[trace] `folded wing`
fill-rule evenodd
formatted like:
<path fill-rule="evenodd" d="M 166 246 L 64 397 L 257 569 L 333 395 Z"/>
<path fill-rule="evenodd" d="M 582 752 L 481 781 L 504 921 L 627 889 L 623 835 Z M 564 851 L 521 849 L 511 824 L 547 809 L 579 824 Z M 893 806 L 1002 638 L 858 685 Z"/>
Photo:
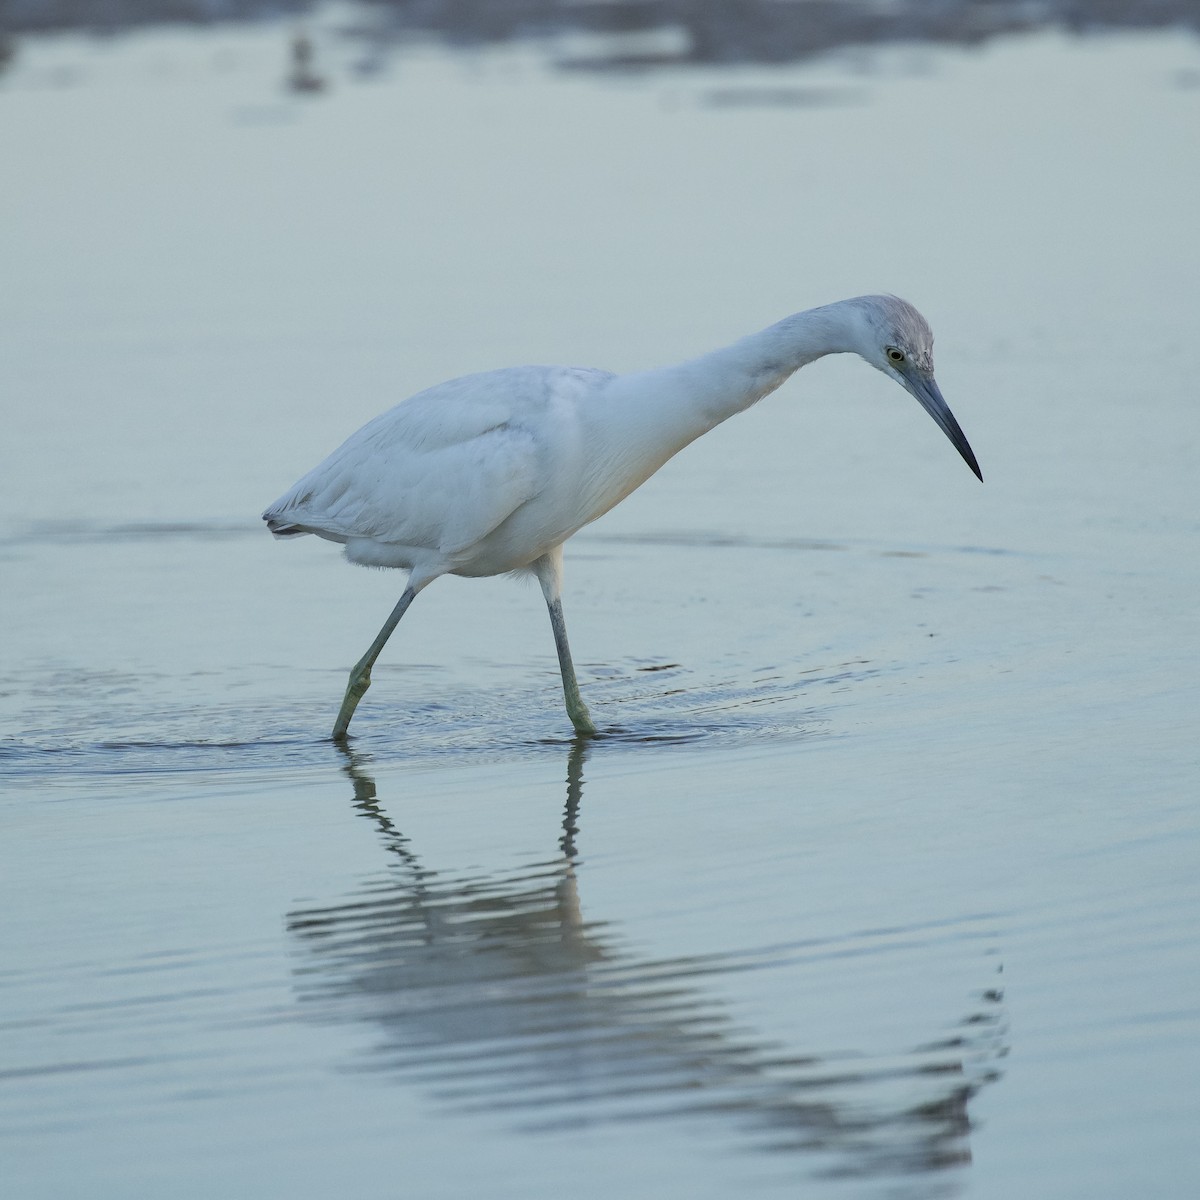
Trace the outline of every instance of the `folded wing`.
<path fill-rule="evenodd" d="M 413 396 L 366 424 L 263 513 L 269 529 L 279 538 L 309 533 L 337 542 L 378 543 L 380 565 L 391 565 L 384 547 L 413 550 L 451 560 L 484 537 L 537 494 L 544 482 L 538 421 L 569 375 L 572 392 L 608 379 L 608 373 L 532 367 L 498 371 L 454 380 Z"/>

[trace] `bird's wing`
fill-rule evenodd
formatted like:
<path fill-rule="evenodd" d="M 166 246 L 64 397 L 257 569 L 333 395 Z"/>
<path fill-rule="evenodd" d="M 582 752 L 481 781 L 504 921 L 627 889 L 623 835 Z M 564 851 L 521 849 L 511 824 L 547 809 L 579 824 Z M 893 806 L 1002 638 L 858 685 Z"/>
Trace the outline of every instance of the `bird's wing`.
<path fill-rule="evenodd" d="M 534 367 L 504 370 L 456 379 L 415 395 L 362 427 L 263 514 L 274 530 L 311 532 L 340 541 L 360 538 L 428 550 L 452 559 L 478 541 L 539 492 L 544 480 L 542 435 L 547 411 L 562 392 L 594 387 L 610 377 L 606 372 Z"/>

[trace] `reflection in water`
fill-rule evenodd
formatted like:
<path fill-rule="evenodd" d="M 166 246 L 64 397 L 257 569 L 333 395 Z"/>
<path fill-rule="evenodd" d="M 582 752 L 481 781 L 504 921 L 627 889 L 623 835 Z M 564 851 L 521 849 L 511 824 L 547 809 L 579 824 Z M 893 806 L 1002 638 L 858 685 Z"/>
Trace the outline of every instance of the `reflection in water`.
<path fill-rule="evenodd" d="M 727 955 L 648 960 L 625 948 L 613 925 L 583 919 L 578 893 L 577 842 L 587 741 L 576 740 L 568 758 L 566 804 L 556 856 L 504 873 L 451 876 L 427 868 L 377 801 L 375 782 L 351 750 L 344 750 L 357 810 L 375 824 L 394 867 L 386 880 L 374 879 L 341 903 L 293 911 L 287 925 L 305 950 L 299 992 L 323 1019 L 356 1019 L 379 1025 L 385 1034 L 364 1069 L 393 1073 L 408 1083 L 424 1085 L 453 1110 L 502 1113 L 527 1130 L 663 1117 L 704 1117 L 736 1125 L 761 1149 L 806 1153 L 811 1169 L 835 1175 L 908 1175 L 956 1167 L 969 1161 L 970 1101 L 982 1086 L 998 1078 L 1005 1037 L 999 989 L 984 990 L 949 1036 L 885 1059 L 784 1049 L 735 1026 L 719 998 L 703 991 L 705 977 L 826 957 L 886 944 L 889 932 Z"/>

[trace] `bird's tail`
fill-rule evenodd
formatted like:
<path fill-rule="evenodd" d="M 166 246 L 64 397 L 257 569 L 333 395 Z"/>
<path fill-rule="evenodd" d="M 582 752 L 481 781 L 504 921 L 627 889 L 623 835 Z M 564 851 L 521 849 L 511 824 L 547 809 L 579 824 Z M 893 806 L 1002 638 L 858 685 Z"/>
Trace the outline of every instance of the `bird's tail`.
<path fill-rule="evenodd" d="M 263 518 L 267 525 L 269 531 L 277 538 L 285 538 L 309 534 L 309 530 L 286 519 L 273 510 L 269 510 L 263 514 Z"/>

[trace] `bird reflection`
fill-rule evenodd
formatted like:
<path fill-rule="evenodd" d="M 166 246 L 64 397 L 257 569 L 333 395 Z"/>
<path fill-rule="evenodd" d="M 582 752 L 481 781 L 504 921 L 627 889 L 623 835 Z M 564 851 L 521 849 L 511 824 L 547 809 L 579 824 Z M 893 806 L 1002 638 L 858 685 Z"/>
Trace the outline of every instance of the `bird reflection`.
<path fill-rule="evenodd" d="M 650 960 L 626 945 L 614 925 L 584 919 L 579 899 L 577 843 L 588 739 L 574 742 L 567 761 L 566 800 L 556 855 L 504 872 L 450 874 L 428 868 L 378 801 L 375 781 L 353 749 L 342 749 L 357 811 L 374 824 L 391 861 L 387 876 L 371 878 L 343 902 L 293 911 L 287 925 L 305 951 L 297 988 L 319 1019 L 367 1021 L 384 1035 L 360 1069 L 390 1072 L 456 1111 L 497 1112 L 523 1129 L 563 1129 L 577 1125 L 661 1118 L 717 1120 L 741 1129 L 754 1147 L 810 1155 L 809 1169 L 831 1176 L 931 1173 L 969 1162 L 970 1102 L 979 1089 L 1000 1076 L 997 1063 L 1005 1051 L 1001 991 L 992 987 L 977 995 L 960 1022 L 930 1043 L 886 1058 L 786 1050 L 737 1025 L 717 994 L 705 994 L 704 978 L 788 959 L 787 948 L 758 953 Z"/>

